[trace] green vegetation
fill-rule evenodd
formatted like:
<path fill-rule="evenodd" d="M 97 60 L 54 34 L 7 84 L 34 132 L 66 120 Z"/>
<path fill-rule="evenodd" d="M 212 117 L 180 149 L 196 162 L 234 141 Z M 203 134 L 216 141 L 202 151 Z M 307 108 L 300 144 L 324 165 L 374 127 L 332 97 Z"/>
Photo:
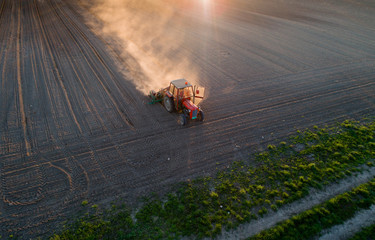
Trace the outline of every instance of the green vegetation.
<path fill-rule="evenodd" d="M 375 203 L 375 178 L 373 180 L 356 188 L 349 192 L 336 196 L 328 201 L 278 224 L 274 227 L 266 230 L 250 238 L 250 240 L 267 239 L 267 240 L 278 239 L 286 239 L 290 240 L 295 239 L 308 239 L 320 233 L 324 229 L 326 229 L 338 224 L 341 224 L 345 221 L 353 217 L 358 210 L 368 208 Z"/>
<path fill-rule="evenodd" d="M 368 227 L 363 228 L 362 230 L 353 236 L 350 240 L 375 240 L 375 224 Z"/>
<path fill-rule="evenodd" d="M 138 210 L 132 219 L 130 210 L 125 207 L 115 207 L 107 211 L 102 211 L 99 207 L 93 208 L 83 217 L 66 227 L 60 235 L 55 235 L 53 239 L 100 239 L 104 238 L 131 239 L 173 239 L 186 235 L 193 235 L 198 238 L 207 237 L 214 237 L 224 229 L 234 228 L 240 224 L 262 217 L 269 212 L 276 211 L 281 206 L 306 196 L 311 188 L 320 188 L 324 185 L 334 182 L 360 171 L 363 165 L 373 166 L 375 154 L 375 121 L 363 124 L 352 121 L 346 121 L 338 126 L 322 128 L 314 127 L 314 130 L 306 130 L 277 145 L 269 145 L 267 151 L 258 154 L 251 160 L 233 163 L 230 168 L 223 171 L 219 171 L 214 178 L 202 178 L 186 183 L 182 183 L 178 189 L 161 199 L 155 196 L 145 199 L 143 206 Z M 321 214 L 325 215 L 324 210 Z"/>
<path fill-rule="evenodd" d="M 56 234 L 50 238 L 55 240 L 64 239 L 136 239 L 136 238 L 133 234 L 135 225 L 134 224 L 130 214 L 130 210 L 124 205 L 112 205 L 110 209 L 102 211 L 96 206 L 98 205 L 94 205 L 86 209 L 87 211 L 85 214 L 73 223 L 71 223 L 67 226 L 64 226 L 64 230 L 60 234 Z"/>

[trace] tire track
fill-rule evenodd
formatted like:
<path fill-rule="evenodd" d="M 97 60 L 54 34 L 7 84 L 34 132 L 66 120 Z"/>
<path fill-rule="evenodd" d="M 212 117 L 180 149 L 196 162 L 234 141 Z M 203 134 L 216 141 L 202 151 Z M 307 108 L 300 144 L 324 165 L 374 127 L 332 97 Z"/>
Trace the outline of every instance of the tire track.
<path fill-rule="evenodd" d="M 269 111 L 267 110 L 278 108 L 296 103 L 299 103 L 311 101 L 311 100 L 327 96 L 330 96 L 334 94 L 347 92 L 348 90 L 352 90 L 365 89 L 369 87 L 374 86 L 375 84 L 374 82 L 370 83 L 369 83 L 358 86 L 348 87 L 346 89 L 338 90 L 334 90 L 328 93 L 316 94 L 313 96 L 298 99 L 280 102 L 277 103 L 269 106 L 265 106 L 260 108 L 233 115 L 210 121 L 209 124 L 216 124 L 219 122 L 226 121 L 232 119 L 238 118 L 239 117 L 243 118 L 246 115 L 253 114 L 258 112 Z"/>
<path fill-rule="evenodd" d="M 33 145 L 33 149 L 29 152 L 31 156 L 25 156 L 17 157 L 17 155 L 5 157 L 2 161 L 1 173 L 2 199 L 6 206 L 7 212 L 6 217 L 2 221 L 7 222 L 7 226 L 12 226 L 12 230 L 23 229 L 28 228 L 29 224 L 26 224 L 26 227 L 18 227 L 20 226 L 24 226 L 24 220 L 17 219 L 16 211 L 27 207 L 29 210 L 45 199 L 43 189 L 46 185 L 44 172 L 45 170 L 41 160 L 37 145 Z M 25 70 L 26 56 L 23 57 L 21 62 L 20 58 L 21 49 L 24 49 L 24 45 L 20 43 L 26 39 L 24 31 L 20 32 L 19 22 L 18 20 L 17 32 L 17 46 L 16 50 L 17 58 L 17 67 L 22 66 Z M 35 133 L 34 122 L 29 120 L 33 119 L 29 116 L 27 126 L 28 137 L 35 141 L 36 135 L 30 133 Z M 24 77 L 20 68 L 17 71 L 19 81 L 18 90 L 22 94 L 22 88 L 19 84 L 26 80 L 26 84 L 29 79 Z M 28 7 L 20 1 L 18 4 L 18 16 L 13 18 L 20 20 L 20 9 Z M 24 25 L 28 23 L 26 20 L 29 12 L 24 12 L 22 19 Z M 38 210 L 35 214 L 39 217 L 41 216 Z M 11 170 L 12 167 L 17 167 L 17 170 Z M 52 215 L 47 213 L 47 219 Z M 25 94 L 25 99 L 27 99 L 28 94 Z M 26 40 L 25 47 L 29 43 Z M 35 72 L 33 71 L 33 76 L 35 79 Z M 18 220 L 13 222 L 12 222 L 14 218 Z M 13 161 L 16 157 L 18 161 Z M 33 102 L 32 98 L 29 102 Z M 15 111 L 19 111 L 18 107 Z"/>
<path fill-rule="evenodd" d="M 1 24 L 6 21 L 2 21 L 3 16 L 5 7 L 6 1 L 2 1 L 0 8 L 0 26 L 2 30 L 2 35 L 0 37 L 1 43 L 3 43 L 3 47 L 1 47 L 2 50 L 0 56 L 0 63 L 2 62 L 3 54 L 4 56 L 6 52 L 5 50 L 8 45 L 7 43 L 8 42 L 2 39 L 5 39 L 7 35 L 6 32 L 10 31 L 9 30 L 9 24 Z M 5 25 L 7 26 L 2 26 Z M 2 79 L 4 79 L 3 77 Z M 3 82 L 2 80 L 1 82 Z"/>
<path fill-rule="evenodd" d="M 62 91 L 64 99 L 64 101 L 66 104 L 69 110 L 69 114 L 71 118 L 75 124 L 75 125 L 81 134 L 82 133 L 82 129 L 74 110 L 73 109 L 72 104 L 69 98 L 67 90 L 61 77 L 62 75 L 57 64 L 56 59 L 55 59 L 52 51 L 52 47 L 49 41 L 46 33 L 45 28 L 42 22 L 39 8 L 36 2 L 36 0 L 34 0 L 35 5 L 37 10 L 38 17 L 41 28 L 40 27 L 41 31 L 46 47 L 48 53 L 51 58 L 51 61 L 53 65 L 53 72 L 55 77 L 58 81 L 59 86 Z"/>
<path fill-rule="evenodd" d="M 113 144 L 115 149 L 119 155 L 121 159 L 125 160 L 126 159 L 119 147 L 117 143 L 115 142 L 110 134 L 108 129 L 105 125 L 104 120 L 100 117 L 100 113 L 99 112 L 90 98 L 88 97 L 89 95 L 86 89 L 82 79 L 77 69 L 75 68 L 71 57 L 69 56 L 68 51 L 65 47 L 63 47 L 65 54 L 69 60 L 70 67 L 73 71 L 77 80 L 79 81 L 81 91 L 84 93 L 86 106 L 90 111 L 90 112 L 94 112 L 97 119 L 100 123 L 102 130 L 103 128 L 103 133 L 108 137 Z M 99 169 L 103 168 L 103 164 L 98 164 L 106 161 L 100 160 L 96 160 L 98 156 L 97 152 L 100 150 L 95 149 L 92 144 L 91 141 L 87 135 L 87 134 L 83 133 L 81 134 L 86 136 L 85 137 L 84 141 L 89 145 L 90 153 L 92 156 L 92 160 L 96 162 L 98 166 L 100 165 Z M 110 174 L 105 174 L 102 170 L 102 173 L 107 176 L 105 177 L 108 179 L 112 178 Z M 78 46 L 78 44 L 79 44 L 76 39 L 75 40 L 72 34 L 71 36 L 72 40 L 73 38 Z M 88 60 L 84 55 L 84 57 L 87 63 L 89 61 Z M 87 123 L 82 126 L 88 126 L 88 124 Z M 94 69 L 90 66 L 91 70 L 94 71 Z M 99 77 L 96 75 L 98 80 L 100 81 Z M 63 21 L 62 17 L 60 20 Z M 82 49 L 80 51 L 84 52 Z M 67 29 L 69 29 L 67 25 Z"/>
<path fill-rule="evenodd" d="M 17 40 L 16 44 L 17 52 L 17 75 L 18 91 L 19 107 L 21 115 L 21 122 L 23 130 L 24 136 L 24 140 L 26 152 L 26 155 L 29 156 L 31 155 L 31 146 L 29 140 L 28 132 L 27 119 L 25 111 L 24 101 L 23 99 L 23 95 L 21 75 L 21 53 L 20 49 L 22 46 L 22 35 L 21 14 L 21 4 L 19 4 L 18 13 L 17 35 Z"/>
<path fill-rule="evenodd" d="M 46 62 L 42 60 L 37 61 L 36 58 L 37 55 L 34 46 L 39 46 L 41 50 L 40 54 L 42 58 L 44 49 L 43 45 L 42 40 L 36 37 L 40 35 L 35 35 L 34 39 L 35 43 L 31 44 L 31 49 L 34 54 L 31 54 L 32 58 L 31 62 L 32 66 L 32 70 L 37 96 L 41 97 L 39 99 L 50 99 L 46 102 L 52 102 L 51 96 L 48 90 L 50 88 L 45 85 L 40 84 L 40 88 L 37 80 L 39 75 L 37 77 L 38 68 L 36 63 L 41 62 L 43 67 L 40 69 L 42 77 L 40 79 L 44 80 L 48 78 L 45 72 L 44 73 L 45 69 L 48 69 Z M 69 190 L 70 194 L 74 194 L 73 190 L 79 189 L 77 183 L 80 179 L 76 176 L 80 176 L 82 171 L 88 183 L 88 175 L 82 167 L 77 167 L 73 170 L 69 162 L 73 162 L 75 165 L 79 165 L 74 160 L 70 158 L 71 154 L 69 154 L 64 148 L 62 151 L 64 156 L 68 159 L 68 167 L 69 173 L 61 167 L 54 165 L 51 161 L 45 160 L 45 163 L 41 165 L 44 166 L 46 164 L 59 170 L 65 174 L 69 182 Z M 46 115 L 47 111 L 47 104 L 38 104 L 40 109 L 43 114 L 43 118 L 44 126 L 46 126 L 45 130 L 48 136 L 50 137 L 49 142 L 55 149 L 60 148 L 56 146 L 64 146 L 60 140 L 56 140 L 55 132 L 56 133 L 58 132 L 55 127 L 51 133 L 50 123 L 49 125 L 48 121 L 49 117 Z M 39 32 L 34 26 L 39 26 L 38 21 L 35 17 L 35 4 L 28 8 L 33 10 L 31 22 L 36 22 L 31 24 L 32 32 Z M 52 119 L 56 120 L 56 115 L 52 107 L 50 107 L 51 111 Z M 46 96 L 45 91 L 41 91 L 40 89 L 47 89 L 48 98 Z M 68 195 L 65 199 L 73 197 Z M 41 154 L 38 150 L 38 154 L 41 155 Z M 56 124 L 55 120 L 53 124 Z M 74 178 L 74 184 L 73 181 L 73 176 Z M 85 194 L 85 191 L 82 192 Z"/>
<path fill-rule="evenodd" d="M 104 77 L 100 77 L 101 73 L 94 70 L 93 65 L 94 60 L 89 61 L 88 58 L 87 53 L 90 52 L 94 53 L 95 56 L 111 77 L 113 79 L 115 78 L 112 70 L 108 66 L 98 52 L 93 46 L 90 41 L 82 30 L 78 27 L 76 23 L 71 20 L 70 18 L 57 4 L 57 2 L 55 6 L 51 1 L 51 6 L 52 6 L 57 16 L 66 28 L 70 35 L 72 39 L 76 42 L 76 47 L 77 45 L 83 54 L 82 56 L 84 57 L 86 62 L 97 80 L 100 84 L 107 95 L 110 99 L 113 106 L 117 109 L 117 113 L 130 128 L 134 130 L 134 124 L 119 106 L 119 105 L 112 95 L 112 94 L 108 88 L 101 79 L 104 79 Z M 72 28 L 70 26 L 74 27 L 73 28 L 84 41 L 86 45 L 81 45 L 78 39 L 72 31 Z M 123 97 L 127 98 L 128 102 L 134 103 L 134 99 L 128 97 L 132 95 L 126 95 Z M 89 46 L 91 51 L 85 51 L 82 46 Z M 64 15 L 65 18 L 61 18 L 60 14 Z M 69 23 L 69 27 L 66 22 L 66 21 L 70 22 Z"/>
<path fill-rule="evenodd" d="M 148 154 L 151 154 L 144 159 L 151 159 L 155 158 L 153 152 L 156 152 L 157 147 L 155 145 L 153 140 L 147 137 L 143 137 L 143 139 L 145 139 L 146 146 L 150 146 L 152 150 L 147 151 Z M 72 20 L 68 17 L 64 11 L 59 8 L 62 13 L 63 13 L 65 17 L 64 19 L 60 17 L 61 21 L 68 19 L 70 23 L 74 26 L 76 27 L 72 29 L 78 30 L 79 34 L 77 35 L 81 35 L 88 43 L 88 44 L 92 49 L 92 45 L 86 36 Z M 134 162 L 127 161 L 127 164 L 134 167 L 139 167 L 144 165 L 148 163 L 146 161 L 142 162 L 138 161 L 136 163 Z M 174 140 L 173 139 L 174 137 L 169 136 L 165 136 L 164 139 L 169 139 L 170 143 L 170 145 L 172 145 Z M 71 32 L 71 28 L 66 25 L 67 29 Z M 72 33 L 72 38 L 78 41 L 74 36 Z M 94 48 L 93 50 L 97 55 L 97 52 Z M 138 129 L 134 130 L 139 133 Z M 154 124 L 157 121 L 153 121 Z M 115 144 L 116 147 L 119 144 Z M 106 68 L 108 68 L 106 64 Z M 158 127 L 160 128 L 160 124 Z M 175 157 L 178 158 L 178 157 L 179 156 Z"/>
<path fill-rule="evenodd" d="M 6 1 L 4 1 L 1 3 L 0 10 L 0 22 L 1 22 L 3 15 L 3 11 L 4 13 L 3 9 L 4 11 Z"/>
<path fill-rule="evenodd" d="M 340 72 L 342 68 L 347 68 L 356 69 L 352 77 L 346 73 L 345 80 L 341 79 L 339 84 L 331 80 L 337 79 L 336 76 L 330 76 L 323 74 L 311 76 L 310 70 L 305 74 L 309 77 L 307 79 L 304 73 L 301 77 L 294 77 L 286 81 L 283 79 L 288 79 L 288 76 L 272 79 L 269 83 L 263 81 L 262 89 L 274 86 L 277 81 L 282 81 L 283 85 L 274 93 L 269 92 L 267 95 L 263 94 L 260 96 L 246 96 L 246 92 L 251 91 L 251 89 L 258 89 L 257 84 L 251 88 L 249 87 L 242 88 L 238 93 L 246 98 L 241 99 L 238 109 L 245 114 L 249 112 L 266 110 L 270 108 L 275 108 L 281 106 L 293 104 L 301 102 L 308 102 L 315 99 L 332 95 L 337 95 L 346 98 L 348 92 L 357 92 L 361 89 L 372 89 L 374 83 L 371 79 L 371 72 L 360 72 L 362 67 L 358 67 L 359 64 L 363 64 L 363 62 L 359 62 L 355 64 L 345 65 L 338 68 L 327 68 L 323 71 L 334 72 Z M 226 103 L 221 103 L 221 107 L 227 108 L 232 103 L 228 102 Z M 373 65 L 374 61 L 367 61 L 369 66 Z M 222 118 L 214 121 L 219 121 L 222 119 L 226 119 L 227 116 L 223 115 Z M 232 115 L 228 118 L 236 118 L 237 115 Z M 302 92 L 298 89 L 309 89 Z M 320 80 L 309 81 L 312 79 L 322 79 Z M 215 106 L 215 100 L 211 103 Z M 258 107 L 262 105 L 262 109 Z M 305 81 L 301 81 L 302 78 Z M 322 72 L 323 70 L 318 71 Z"/>
<path fill-rule="evenodd" d="M 69 171 L 72 175 L 73 179 L 72 181 L 72 185 L 76 191 L 80 189 L 80 176 L 82 172 L 87 182 L 86 190 L 77 194 L 82 196 L 86 195 L 88 190 L 90 187 L 90 180 L 86 171 L 82 165 L 75 159 L 73 154 L 66 148 L 64 143 L 61 138 L 60 131 L 54 126 L 60 126 L 62 125 L 56 116 L 53 105 L 54 101 L 51 92 L 50 94 L 50 89 L 53 89 L 51 85 L 48 84 L 46 80 L 50 78 L 44 74 L 45 87 L 49 101 L 47 101 L 52 103 L 50 109 L 53 121 L 52 125 L 46 120 L 50 118 L 49 117 L 44 107 L 44 115 L 45 123 L 48 135 L 51 139 L 52 143 L 54 143 L 55 148 L 59 149 L 68 160 L 70 162 L 74 164 L 68 164 Z M 51 58 L 52 63 L 55 67 L 57 65 L 53 60 L 53 56 L 50 49 L 48 41 L 45 34 L 43 25 L 39 9 L 36 0 L 33 0 L 35 12 L 34 17 L 37 25 L 42 33 L 43 41 L 41 45 L 46 47 L 48 53 Z M 41 69 L 48 69 L 48 65 L 45 58 L 42 62 L 45 67 Z M 76 128 L 81 129 L 79 125 Z M 65 201 L 68 199 L 66 197 Z"/>
<path fill-rule="evenodd" d="M 84 141 L 81 141 L 88 147 L 91 161 L 89 168 L 92 169 L 95 165 L 95 167 L 94 171 L 90 170 L 90 175 L 92 176 L 91 178 L 97 179 L 97 181 L 101 180 L 95 176 L 102 176 L 103 181 L 102 179 L 95 187 L 90 190 L 93 191 L 97 191 L 94 189 L 98 189 L 100 185 L 104 185 L 107 186 L 107 189 L 112 189 L 112 193 L 118 191 L 112 187 L 108 187 L 109 185 L 108 180 L 109 180 L 111 176 L 108 172 L 108 174 L 103 171 L 104 170 L 108 169 L 109 168 L 105 168 L 99 163 L 103 162 L 107 162 L 102 159 L 98 159 L 100 158 L 91 142 L 90 138 L 87 135 L 84 130 L 86 125 L 82 125 L 81 132 L 78 128 L 78 133 L 80 134 L 76 136 Z M 56 42 L 52 43 L 46 43 L 51 44 L 56 44 L 53 46 L 59 46 Z M 48 17 L 53 18 L 53 15 Z M 86 172 L 83 167 L 81 168 Z M 71 157 L 74 154 L 70 154 Z M 52 12 L 54 11 L 50 12 L 48 13 L 54 13 Z M 77 116 L 77 120 L 78 118 L 80 116 Z M 59 35 L 54 35 L 57 36 Z"/>
<path fill-rule="evenodd" d="M 1 85 L 0 93 L 2 104 L 3 102 L 5 106 L 2 107 L 0 111 L 1 121 L 1 132 L 0 130 L 1 137 L 0 142 L 1 140 L 0 156 L 5 155 L 10 153 L 11 144 L 9 139 L 8 128 L 8 113 L 12 102 L 7 100 L 11 98 L 9 91 L 6 90 L 10 88 L 9 83 L 7 80 L 7 69 L 9 72 L 8 63 L 8 53 L 12 46 L 11 41 L 14 34 L 14 28 L 12 28 L 13 24 L 13 19 L 10 15 L 12 14 L 10 5 L 6 6 L 6 1 L 3 1 L 2 10 L 2 14 L 3 16 L 5 7 L 7 15 L 1 19 L 0 26 L 2 33 L 0 36 L 1 40 L 0 43 L 2 44 L 1 48 L 2 50 L 0 54 L 0 64 L 2 64 L 1 75 L 0 81 Z"/>
<path fill-rule="evenodd" d="M 14 163 L 25 163 L 28 158 L 25 154 L 25 151 L 20 148 L 13 152 L 12 146 L 18 144 L 26 146 L 26 151 L 27 155 L 30 155 L 30 146 L 28 140 L 25 109 L 23 107 L 23 95 L 21 81 L 20 52 L 20 48 L 22 44 L 21 11 L 21 7 L 20 3 L 11 2 L 15 5 L 9 5 L 9 15 L 10 22 L 9 26 L 11 27 L 12 31 L 9 36 L 7 45 L 6 52 L 13 49 L 10 53 L 14 53 L 14 59 L 16 59 L 16 68 L 14 72 L 14 76 L 17 81 L 18 86 L 6 85 L 4 84 L 10 84 L 14 81 L 5 81 L 10 74 L 5 77 L 8 57 L 12 57 L 5 53 L 4 60 L 4 65 L 2 73 L 3 80 L 2 85 L 3 87 L 7 86 L 6 89 L 14 89 L 13 95 L 4 94 L 4 103 L 8 103 L 4 108 L 2 123 L 2 141 L 6 144 L 7 148 L 4 152 L 2 151 L 0 156 L 2 157 L 0 172 L 1 182 L 0 181 L 1 191 L 0 195 L 3 203 L 1 206 L 3 210 L 6 206 L 6 204 L 21 205 L 27 205 L 30 201 L 15 201 L 9 200 L 9 190 L 8 192 L 9 182 L 6 178 L 6 169 L 4 166 Z M 9 129 L 8 116 L 11 112 L 11 104 L 13 100 L 15 103 L 13 111 L 17 114 L 21 112 L 21 118 L 23 135 L 17 136 L 14 134 L 9 137 Z M 17 92 L 18 94 L 18 102 L 20 102 L 22 109 L 17 106 Z M 5 154 L 11 154 L 9 161 Z M 25 145 L 23 145 L 21 139 L 25 140 Z M 12 140 L 19 140 L 15 143 L 12 143 Z M 17 185 L 17 182 L 9 184 Z M 14 161 L 15 157 L 19 160 Z M 15 38 L 15 42 L 11 41 Z M 19 122 L 19 118 L 15 121 Z M 38 174 L 37 179 L 40 179 Z M 38 195 L 40 189 L 38 189 Z"/>
<path fill-rule="evenodd" d="M 85 178 L 82 180 L 81 174 L 86 172 L 82 167 L 75 167 L 72 169 L 68 163 L 68 168 L 75 179 L 74 184 L 68 184 L 75 189 L 70 189 L 70 193 L 63 197 L 62 201 L 58 204 L 59 206 L 55 205 L 50 208 L 43 211 L 36 205 L 31 207 L 38 210 L 27 210 L 31 214 L 27 216 L 25 221 L 29 221 L 31 219 L 36 219 L 37 224 L 29 222 L 23 224 L 19 223 L 15 224 L 12 224 L 12 220 L 8 220 L 8 226 L 12 226 L 13 230 L 17 230 L 21 231 L 33 227 L 50 222 L 62 214 L 59 214 L 64 211 L 65 206 L 69 203 L 76 201 L 75 199 L 84 197 L 86 191 L 80 191 L 81 186 L 84 185 L 84 181 L 89 181 L 87 174 L 82 176 Z M 50 119 L 45 115 L 47 110 L 43 110 L 47 128 L 47 131 L 49 131 L 48 123 L 47 119 Z M 7 202 L 13 206 L 17 204 L 19 206 L 26 205 L 21 202 Z M 44 164 L 42 164 L 38 166 L 45 172 Z M 53 179 L 52 181 L 48 181 L 47 186 L 53 185 Z M 74 166 L 78 165 L 75 159 L 72 159 Z M 11 211 L 12 212 L 9 208 L 8 212 L 8 216 L 15 216 L 11 215 Z M 39 162 L 48 162 L 43 159 L 38 159 Z M 72 156 L 72 154 L 68 154 L 65 150 L 65 156 Z M 61 167 L 53 167 L 56 169 L 61 170 Z M 56 133 L 58 132 L 55 128 L 52 132 Z M 32 156 L 38 156 L 40 153 L 36 153 Z M 32 71 L 35 74 L 36 68 L 34 71 L 35 64 Z M 36 81 L 36 78 L 34 74 L 34 81 Z M 52 196 L 49 192 L 47 196 Z M 32 213 L 36 213 L 33 217 Z M 63 146 L 62 143 L 58 145 Z M 32 56 L 36 56 L 33 53 Z M 48 70 L 48 67 L 44 68 Z M 48 169 L 51 169 L 50 165 Z M 26 188 L 25 191 L 29 191 Z M 43 108 L 45 106 L 42 104 Z M 52 137 L 52 142 L 54 141 Z M 53 197 L 49 199 L 54 199 Z M 29 204 L 32 202 L 28 202 Z"/>
<path fill-rule="evenodd" d="M 82 124 L 82 127 L 77 128 L 79 134 L 77 137 L 81 139 L 89 149 L 89 153 L 91 161 L 95 165 L 98 172 L 102 177 L 104 179 L 107 181 L 111 176 L 103 171 L 103 169 L 99 163 L 103 161 L 102 160 L 98 158 L 98 154 L 97 154 L 95 149 L 91 142 L 86 130 L 87 122 L 86 124 Z M 73 66 L 72 60 L 68 57 L 70 60 L 71 67 L 76 75 L 77 79 L 82 83 L 82 81 L 81 81 L 78 73 Z M 83 118 L 79 115 L 77 115 L 77 120 L 81 122 L 85 122 Z M 68 156 L 72 157 L 74 160 L 74 154 L 72 153 L 65 152 L 65 155 Z M 69 56 L 69 54 L 62 44 L 61 47 L 65 52 L 65 56 Z M 48 44 L 56 46 L 61 45 L 56 43 L 50 43 Z M 83 171 L 87 174 L 86 170 L 84 170 L 84 167 L 80 164 L 79 166 L 81 167 Z M 88 175 L 87 176 L 87 180 L 89 180 Z M 65 147 L 63 150 L 66 151 Z M 76 159 L 75 162 L 77 162 Z M 63 144 L 58 144 L 61 145 Z"/>

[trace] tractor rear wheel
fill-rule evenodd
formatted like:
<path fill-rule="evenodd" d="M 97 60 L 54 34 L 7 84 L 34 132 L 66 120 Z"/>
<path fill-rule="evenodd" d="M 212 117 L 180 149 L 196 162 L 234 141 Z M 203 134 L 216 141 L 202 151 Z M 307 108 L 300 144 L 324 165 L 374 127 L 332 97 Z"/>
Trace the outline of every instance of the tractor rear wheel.
<path fill-rule="evenodd" d="M 187 121 L 187 120 L 184 114 L 180 114 L 178 120 L 178 124 L 182 126 L 186 125 Z"/>
<path fill-rule="evenodd" d="M 203 121 L 204 119 L 204 115 L 203 111 L 199 111 L 199 112 L 197 116 L 198 121 Z"/>
<path fill-rule="evenodd" d="M 174 109 L 173 104 L 173 100 L 169 97 L 166 95 L 164 98 L 164 102 L 163 102 L 165 109 L 169 112 L 173 112 Z"/>

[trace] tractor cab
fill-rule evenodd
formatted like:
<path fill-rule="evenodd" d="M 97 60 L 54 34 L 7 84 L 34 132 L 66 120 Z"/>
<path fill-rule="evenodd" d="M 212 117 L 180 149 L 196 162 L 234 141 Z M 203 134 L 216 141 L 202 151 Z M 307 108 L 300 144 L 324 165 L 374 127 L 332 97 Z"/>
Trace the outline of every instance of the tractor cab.
<path fill-rule="evenodd" d="M 172 81 L 171 82 L 169 88 L 170 97 L 174 99 L 173 100 L 174 106 L 177 111 L 181 110 L 183 107 L 182 105 L 184 101 L 188 100 L 192 102 L 194 105 L 198 105 L 203 99 L 204 95 L 204 88 L 203 88 L 196 86 L 193 87 L 189 82 L 184 79 L 180 79 Z"/>

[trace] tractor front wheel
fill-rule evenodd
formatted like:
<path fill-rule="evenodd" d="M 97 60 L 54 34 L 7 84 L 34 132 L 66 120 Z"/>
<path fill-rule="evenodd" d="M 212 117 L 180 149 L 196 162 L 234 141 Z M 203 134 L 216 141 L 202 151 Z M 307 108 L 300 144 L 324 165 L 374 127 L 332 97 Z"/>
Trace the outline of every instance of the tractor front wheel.
<path fill-rule="evenodd" d="M 187 121 L 187 120 L 184 114 L 180 114 L 178 120 L 178 124 L 182 126 L 186 125 Z"/>
<path fill-rule="evenodd" d="M 167 111 L 171 113 L 171 111 L 172 113 L 174 109 L 173 104 L 173 100 L 169 97 L 166 95 L 164 98 L 164 106 Z"/>
<path fill-rule="evenodd" d="M 197 116 L 198 121 L 203 121 L 204 119 L 204 115 L 203 111 L 199 111 L 199 112 Z"/>

